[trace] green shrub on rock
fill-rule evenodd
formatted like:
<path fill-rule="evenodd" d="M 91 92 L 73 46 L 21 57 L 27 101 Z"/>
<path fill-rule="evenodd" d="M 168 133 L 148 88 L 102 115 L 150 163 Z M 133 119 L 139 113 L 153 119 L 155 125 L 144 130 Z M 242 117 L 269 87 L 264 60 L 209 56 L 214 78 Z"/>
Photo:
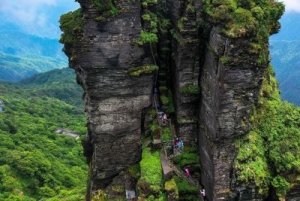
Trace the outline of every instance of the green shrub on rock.
<path fill-rule="evenodd" d="M 145 65 L 143 66 L 131 68 L 128 71 L 129 75 L 136 77 L 137 77 L 143 74 L 147 74 L 151 73 L 156 70 L 158 70 L 158 66 L 154 65 Z"/>
<path fill-rule="evenodd" d="M 138 186 L 141 191 L 146 194 L 159 193 L 160 189 L 161 189 L 162 179 L 162 168 L 161 166 L 159 153 L 158 151 L 152 152 L 151 153 L 151 149 L 147 147 L 143 149 L 142 155 L 142 159 L 140 163 L 141 171 L 141 177 L 138 183 Z"/>

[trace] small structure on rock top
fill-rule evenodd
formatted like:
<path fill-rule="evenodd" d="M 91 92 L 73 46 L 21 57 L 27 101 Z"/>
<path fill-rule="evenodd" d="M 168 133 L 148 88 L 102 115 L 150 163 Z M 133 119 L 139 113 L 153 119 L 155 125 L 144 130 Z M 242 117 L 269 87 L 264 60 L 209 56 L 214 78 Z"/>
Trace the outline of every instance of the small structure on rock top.
<path fill-rule="evenodd" d="M 3 112 L 4 108 L 4 103 L 1 99 L 0 101 L 0 112 Z"/>
<path fill-rule="evenodd" d="M 72 132 L 72 131 L 65 129 L 61 128 L 57 128 L 59 129 L 56 129 L 55 133 L 57 134 L 69 136 L 75 139 L 75 140 L 79 139 L 79 135 L 75 133 Z"/>

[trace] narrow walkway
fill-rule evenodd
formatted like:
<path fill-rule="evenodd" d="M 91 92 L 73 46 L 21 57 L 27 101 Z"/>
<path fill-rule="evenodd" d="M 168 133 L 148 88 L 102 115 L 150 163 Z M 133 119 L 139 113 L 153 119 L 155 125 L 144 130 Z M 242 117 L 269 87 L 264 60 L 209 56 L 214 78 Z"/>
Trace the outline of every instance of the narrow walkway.
<path fill-rule="evenodd" d="M 164 178 L 166 180 L 168 180 L 172 178 L 173 172 L 179 177 L 182 179 L 186 179 L 189 184 L 197 187 L 199 190 L 200 193 L 201 187 L 198 181 L 198 180 L 191 177 L 188 177 L 184 171 L 176 167 L 172 162 L 166 155 L 163 148 L 160 153 L 161 164 L 162 166 Z M 199 192 L 199 196 L 202 197 L 200 194 Z"/>
<path fill-rule="evenodd" d="M 169 165 L 169 161 L 165 154 L 163 148 L 160 153 L 161 164 L 162 166 L 164 178 L 166 180 L 170 179 L 172 176 L 173 168 Z"/>
<path fill-rule="evenodd" d="M 172 168 L 176 175 L 181 178 L 185 178 L 188 182 L 188 183 L 197 187 L 200 189 L 200 187 L 199 182 L 195 179 L 194 179 L 191 177 L 187 177 L 185 173 L 181 170 L 177 168 L 174 164 L 172 164 Z"/>
<path fill-rule="evenodd" d="M 197 187 L 199 190 L 200 193 L 201 187 L 199 183 L 198 180 L 191 177 L 188 177 L 184 171 L 178 168 L 172 163 L 171 159 L 175 156 L 179 154 L 181 154 L 181 150 L 175 148 L 173 140 L 166 142 L 162 143 L 163 146 L 160 153 L 161 164 L 162 166 L 164 178 L 167 180 L 171 178 L 172 176 L 173 171 L 178 177 L 186 179 L 189 184 Z M 172 139 L 175 139 L 177 136 L 175 132 L 175 129 L 174 124 L 171 123 L 171 119 L 168 119 L 168 123 L 166 124 L 159 122 L 157 123 L 161 126 L 169 126 L 171 130 L 172 135 Z M 154 93 L 154 97 L 153 97 L 156 111 L 158 118 L 159 116 L 159 109 L 158 111 L 159 105 L 159 100 L 158 93 Z M 170 148 L 173 147 L 173 154 L 168 157 L 166 148 Z M 159 117 L 158 121 L 160 121 Z"/>
<path fill-rule="evenodd" d="M 179 169 L 172 163 L 171 158 L 179 154 L 181 154 L 181 151 L 176 148 L 173 145 L 173 141 L 169 141 L 167 142 L 161 144 L 163 144 L 163 148 L 162 148 L 160 153 L 161 163 L 163 170 L 164 176 L 167 177 L 172 172 L 173 172 L 178 176 L 181 178 L 183 178 L 187 179 L 188 183 L 195 186 L 200 187 L 199 182 L 191 177 L 187 177 L 185 173 L 181 170 Z M 173 153 L 172 155 L 168 157 L 166 151 L 167 153 L 166 149 L 171 147 L 173 146 L 174 148 L 173 149 Z M 173 139 L 175 137 L 174 134 L 174 125 L 170 124 L 169 126 L 171 129 L 173 135 Z"/>
<path fill-rule="evenodd" d="M 198 188 L 200 187 L 199 182 L 191 177 L 187 177 L 184 171 L 177 168 L 165 154 L 163 148 L 160 153 L 161 164 L 162 166 L 163 172 L 165 177 L 169 177 L 170 173 L 174 172 L 177 176 L 181 178 L 185 178 L 188 182 L 190 184 L 198 187 Z"/>

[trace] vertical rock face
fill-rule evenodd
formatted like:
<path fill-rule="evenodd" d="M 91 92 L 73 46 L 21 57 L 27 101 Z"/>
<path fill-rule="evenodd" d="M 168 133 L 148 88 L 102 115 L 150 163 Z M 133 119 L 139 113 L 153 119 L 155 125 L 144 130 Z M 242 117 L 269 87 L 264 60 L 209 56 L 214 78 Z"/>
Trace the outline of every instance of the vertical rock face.
<path fill-rule="evenodd" d="M 247 52 L 247 39 L 231 39 L 220 34 L 220 28 L 216 26 L 211 29 L 207 49 L 205 56 L 205 60 L 200 79 L 201 87 L 201 98 L 199 117 L 200 121 L 199 128 L 199 145 L 203 171 L 202 178 L 204 185 L 207 186 L 209 197 L 216 199 L 227 199 L 225 195 L 229 193 L 231 186 L 231 180 L 232 162 L 236 154 L 236 150 L 233 144 L 233 139 L 245 133 L 249 130 L 249 113 L 257 100 L 264 69 L 267 65 L 257 67 L 257 55 L 250 56 Z M 226 62 L 221 58 L 227 58 Z"/>
<path fill-rule="evenodd" d="M 194 7 L 194 1 L 166 0 L 168 13 L 173 29 L 171 30 L 172 40 L 172 59 L 171 71 L 172 75 L 172 89 L 173 89 L 176 117 L 178 124 L 178 132 L 181 138 L 183 138 L 186 143 L 191 145 L 195 142 L 196 136 L 196 116 L 197 112 L 196 109 L 199 96 L 198 87 L 198 82 L 200 69 L 199 48 L 199 39 L 197 25 L 196 11 L 193 9 L 189 9 L 189 6 Z M 190 89 L 194 89 L 194 92 Z"/>
<path fill-rule="evenodd" d="M 86 155 L 90 161 L 89 184 L 90 192 L 105 188 L 122 170 L 126 169 L 129 165 L 137 163 L 140 159 L 141 151 L 140 142 L 142 109 L 149 106 L 152 87 L 152 82 L 153 78 L 152 74 L 142 75 L 135 77 L 128 74 L 130 68 L 142 66 L 151 63 L 152 60 L 143 48 L 133 44 L 133 41 L 139 38 L 141 28 L 140 5 L 140 1 L 119 2 L 116 6 L 118 9 L 122 9 L 119 15 L 115 16 L 108 16 L 100 22 L 95 19 L 102 15 L 89 0 L 80 0 L 79 2 L 82 8 L 83 20 L 84 25 L 82 31 L 82 36 L 73 46 L 73 48 L 66 51 L 70 53 L 71 65 L 76 71 L 78 81 L 83 87 L 85 92 L 84 96 L 86 111 L 88 118 L 88 132 L 87 139 L 84 146 Z"/>
<path fill-rule="evenodd" d="M 184 138 L 186 143 L 193 144 L 194 138 L 193 133 L 198 132 L 198 140 L 202 169 L 201 178 L 210 199 L 228 199 L 228 195 L 235 187 L 232 186 L 232 164 L 237 152 L 233 144 L 235 138 L 244 134 L 249 130 L 249 113 L 257 101 L 264 70 L 268 65 L 267 61 L 260 65 L 257 62 L 259 54 L 249 54 L 249 38 L 230 38 L 221 33 L 222 26 L 216 25 L 206 29 L 202 32 L 195 28 L 197 23 L 204 20 L 200 13 L 190 7 L 197 8 L 198 11 L 204 8 L 200 1 L 186 1 L 170 0 L 166 1 L 170 20 L 174 27 L 171 31 L 172 39 L 172 85 L 176 109 L 176 116 L 178 121 L 179 135 Z M 184 87 L 189 85 L 196 86 L 200 86 L 200 101 L 196 95 L 189 93 L 184 93 Z M 195 122 L 196 118 L 199 120 L 198 131 Z M 194 119 L 195 114 L 199 115 Z"/>

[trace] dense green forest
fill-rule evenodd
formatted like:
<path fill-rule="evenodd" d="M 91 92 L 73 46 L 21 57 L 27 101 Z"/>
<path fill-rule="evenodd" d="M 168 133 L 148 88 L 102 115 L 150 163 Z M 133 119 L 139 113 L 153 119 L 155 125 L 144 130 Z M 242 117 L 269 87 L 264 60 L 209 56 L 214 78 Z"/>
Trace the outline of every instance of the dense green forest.
<path fill-rule="evenodd" d="M 0 200 L 7 201 L 31 201 L 38 200 L 55 201 L 59 200 L 68 201 L 80 201 L 84 200 L 87 167 L 82 151 L 81 140 L 86 132 L 86 120 L 83 111 L 82 103 L 78 104 L 82 97 L 75 95 L 83 92 L 77 90 L 74 73 L 70 69 L 64 70 L 60 71 L 53 71 L 43 75 L 34 77 L 29 80 L 24 81 L 25 84 L 16 84 L 0 83 L 0 98 L 4 103 L 4 111 L 0 113 Z M 69 136 L 59 135 L 54 132 L 59 128 L 64 128 L 72 131 L 81 137 L 77 140 Z M 78 100 L 65 100 L 71 94 L 75 94 L 72 98 Z M 69 85 L 72 92 L 67 91 Z M 58 76 L 65 76 L 65 80 Z M 55 93 L 56 89 L 62 93 Z"/>
<path fill-rule="evenodd" d="M 76 82 L 75 74 L 73 69 L 67 68 L 62 69 L 55 69 L 48 72 L 38 74 L 20 81 L 20 83 L 26 86 L 26 90 L 24 91 L 29 91 L 30 95 L 39 96 L 48 96 L 56 98 L 64 101 L 72 105 L 83 107 L 83 103 L 82 99 L 83 91 L 82 89 Z"/>

